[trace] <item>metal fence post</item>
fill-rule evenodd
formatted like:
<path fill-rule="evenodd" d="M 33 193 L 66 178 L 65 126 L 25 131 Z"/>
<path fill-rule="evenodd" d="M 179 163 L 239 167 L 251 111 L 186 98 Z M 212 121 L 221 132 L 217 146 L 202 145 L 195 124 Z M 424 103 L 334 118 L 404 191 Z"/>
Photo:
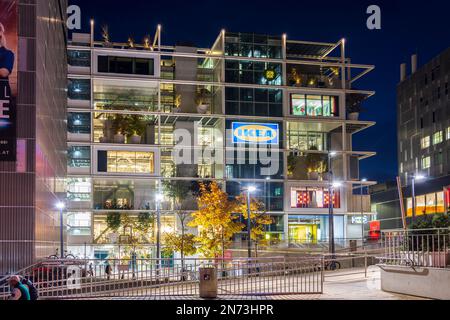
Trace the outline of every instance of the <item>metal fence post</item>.
<path fill-rule="evenodd" d="M 368 270 L 367 271 L 368 265 L 367 256 L 367 252 L 365 252 L 364 262 L 365 270 L 365 278 L 367 278 Z"/>

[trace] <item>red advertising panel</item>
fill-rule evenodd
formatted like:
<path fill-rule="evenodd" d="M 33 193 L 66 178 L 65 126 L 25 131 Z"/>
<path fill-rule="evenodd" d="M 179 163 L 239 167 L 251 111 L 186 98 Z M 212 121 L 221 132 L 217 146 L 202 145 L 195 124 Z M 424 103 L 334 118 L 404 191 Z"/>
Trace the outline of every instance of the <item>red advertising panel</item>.
<path fill-rule="evenodd" d="M 370 228 L 369 233 L 369 239 L 373 240 L 377 240 L 381 238 L 381 225 L 380 221 L 371 221 L 369 224 Z"/>
<path fill-rule="evenodd" d="M 17 0 L 0 0 L 0 161 L 16 161 L 16 109 L 17 87 L 17 53 L 18 49 L 17 12 Z"/>

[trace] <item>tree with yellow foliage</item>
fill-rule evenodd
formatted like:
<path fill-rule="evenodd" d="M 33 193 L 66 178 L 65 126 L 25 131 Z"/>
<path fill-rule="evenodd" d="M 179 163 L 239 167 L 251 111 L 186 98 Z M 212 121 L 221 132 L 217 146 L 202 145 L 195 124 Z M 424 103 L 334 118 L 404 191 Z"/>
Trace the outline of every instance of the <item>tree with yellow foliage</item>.
<path fill-rule="evenodd" d="M 250 213 L 251 235 L 251 239 L 254 243 L 255 247 L 255 253 L 257 258 L 258 254 L 258 246 L 264 244 L 265 244 L 265 227 L 274 223 L 273 218 L 266 212 L 264 203 L 258 200 L 259 199 L 252 198 L 250 202 Z M 248 219 L 248 202 L 247 195 L 243 195 L 236 197 L 238 212 L 242 215 L 246 222 Z"/>
<path fill-rule="evenodd" d="M 192 221 L 187 224 L 191 227 L 198 228 L 199 232 L 197 239 L 200 254 L 206 258 L 215 258 L 220 255 L 224 259 L 226 249 L 230 245 L 232 237 L 243 229 L 243 225 L 238 221 L 239 217 L 235 214 L 237 209 L 236 202 L 230 200 L 227 193 L 223 191 L 215 181 L 210 184 L 200 183 L 200 192 L 197 200 L 199 210 L 192 214 Z"/>

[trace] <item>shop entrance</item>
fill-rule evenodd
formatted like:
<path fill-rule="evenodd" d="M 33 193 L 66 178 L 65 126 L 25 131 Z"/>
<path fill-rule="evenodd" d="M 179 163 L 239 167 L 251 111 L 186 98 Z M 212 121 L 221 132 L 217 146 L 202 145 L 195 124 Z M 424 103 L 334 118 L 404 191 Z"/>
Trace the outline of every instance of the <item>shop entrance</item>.
<path fill-rule="evenodd" d="M 289 237 L 290 241 L 298 243 L 309 243 L 316 244 L 318 241 L 318 225 L 312 224 L 300 224 L 298 225 L 290 225 L 289 228 Z"/>

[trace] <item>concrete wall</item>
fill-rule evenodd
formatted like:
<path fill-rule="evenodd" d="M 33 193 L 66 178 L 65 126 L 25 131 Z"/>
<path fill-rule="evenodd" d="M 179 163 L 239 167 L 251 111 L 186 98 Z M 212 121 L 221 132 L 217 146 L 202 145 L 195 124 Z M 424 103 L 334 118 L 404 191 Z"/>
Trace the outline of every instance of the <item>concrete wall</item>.
<path fill-rule="evenodd" d="M 427 298 L 445 300 L 450 300 L 450 269 L 418 268 L 412 269 L 411 267 L 391 266 L 381 266 L 381 287 L 383 291 L 391 292 Z"/>

